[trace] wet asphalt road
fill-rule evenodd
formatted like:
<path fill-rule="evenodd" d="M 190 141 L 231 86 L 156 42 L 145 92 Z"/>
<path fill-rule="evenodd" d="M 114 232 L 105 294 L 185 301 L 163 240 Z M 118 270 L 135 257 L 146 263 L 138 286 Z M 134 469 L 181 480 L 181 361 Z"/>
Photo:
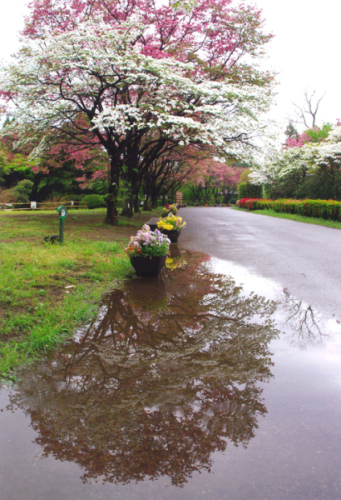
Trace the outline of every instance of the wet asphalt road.
<path fill-rule="evenodd" d="M 274 280 L 292 295 L 306 302 L 325 315 L 341 319 L 341 268 L 340 264 L 341 246 L 341 231 L 336 229 L 239 211 L 224 207 L 189 207 L 181 209 L 179 213 L 187 223 L 187 227 L 183 231 L 179 240 L 180 245 L 186 249 L 200 251 L 221 259 L 228 260 L 245 267 L 254 274 Z"/>

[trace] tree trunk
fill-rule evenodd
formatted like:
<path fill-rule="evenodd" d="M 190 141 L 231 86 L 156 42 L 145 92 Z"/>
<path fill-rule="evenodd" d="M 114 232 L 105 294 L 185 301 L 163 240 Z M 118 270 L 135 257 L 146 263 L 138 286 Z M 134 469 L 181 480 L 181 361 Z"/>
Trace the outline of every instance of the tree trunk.
<path fill-rule="evenodd" d="M 140 197 L 136 196 L 134 198 L 134 213 L 140 213 L 139 198 Z"/>
<path fill-rule="evenodd" d="M 117 225 L 118 217 L 118 213 L 117 200 L 119 188 L 119 172 L 115 162 L 114 158 L 111 159 L 110 179 L 108 191 L 107 206 L 107 212 L 105 222 L 111 225 Z"/>
<path fill-rule="evenodd" d="M 151 199 L 151 205 L 152 209 L 158 207 L 158 194 L 156 192 L 152 192 Z"/>
<path fill-rule="evenodd" d="M 128 180 L 126 177 L 123 181 L 123 179 L 121 179 L 121 191 L 123 195 L 122 205 L 121 216 L 127 217 L 130 218 L 133 216 L 133 205 L 132 186 L 131 181 L 128 176 Z"/>
<path fill-rule="evenodd" d="M 122 206 L 121 216 L 122 216 L 130 218 L 133 216 L 133 208 L 131 204 L 130 197 L 128 197 L 123 199 Z"/>
<path fill-rule="evenodd" d="M 150 211 L 151 209 L 151 204 L 149 195 L 147 194 L 144 202 L 143 211 Z"/>

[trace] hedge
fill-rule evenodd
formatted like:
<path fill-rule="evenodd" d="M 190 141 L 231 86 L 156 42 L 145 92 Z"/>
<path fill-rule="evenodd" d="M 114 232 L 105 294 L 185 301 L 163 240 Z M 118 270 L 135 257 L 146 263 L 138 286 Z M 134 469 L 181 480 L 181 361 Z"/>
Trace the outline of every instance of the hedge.
<path fill-rule="evenodd" d="M 243 198 L 237 202 L 238 206 L 249 210 L 253 210 L 272 209 L 278 212 L 288 213 L 302 215 L 310 217 L 314 217 L 341 221 L 341 202 L 334 200 L 317 200 L 303 199 L 305 200 L 288 199 L 268 200 L 253 198 Z"/>

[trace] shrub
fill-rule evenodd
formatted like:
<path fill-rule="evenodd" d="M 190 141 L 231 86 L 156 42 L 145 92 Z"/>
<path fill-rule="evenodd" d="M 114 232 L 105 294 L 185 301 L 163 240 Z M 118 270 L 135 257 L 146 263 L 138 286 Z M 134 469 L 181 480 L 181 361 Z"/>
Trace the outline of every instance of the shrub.
<path fill-rule="evenodd" d="M 255 198 L 244 198 L 239 200 L 238 199 L 237 205 L 241 208 L 245 208 L 249 210 L 253 210 L 265 208 L 265 206 L 266 202 L 271 201 L 273 200 L 266 200 Z"/>
<path fill-rule="evenodd" d="M 0 203 L 7 203 L 7 204 L 15 202 L 15 197 L 12 189 L 8 189 L 6 190 L 1 190 L 0 193 Z"/>
<path fill-rule="evenodd" d="M 251 184 L 248 180 L 248 182 L 239 184 L 237 189 L 238 191 L 238 198 L 241 199 L 249 198 L 260 199 L 262 195 L 262 187 L 261 185 L 257 185 Z"/>
<path fill-rule="evenodd" d="M 92 195 L 87 195 L 82 198 L 81 202 L 86 202 L 89 209 L 93 209 L 107 206 L 104 197 L 100 195 L 94 194 L 90 194 Z"/>
<path fill-rule="evenodd" d="M 241 208 L 251 210 L 272 209 L 280 213 L 287 213 L 303 215 L 308 217 L 312 217 L 336 220 L 337 221 L 341 221 L 341 202 L 334 200 L 317 200 L 303 199 L 305 200 L 288 199 L 268 200 L 249 198 L 243 198 L 236 203 Z"/>
<path fill-rule="evenodd" d="M 246 192 L 246 183 L 240 183 L 237 188 L 238 194 L 238 196 L 239 200 L 248 198 L 247 197 Z"/>
<path fill-rule="evenodd" d="M 18 203 L 28 203 L 30 199 L 30 195 L 34 184 L 31 180 L 26 179 L 21 181 L 13 188 L 12 187 L 12 192 L 14 197 L 14 201 Z"/>

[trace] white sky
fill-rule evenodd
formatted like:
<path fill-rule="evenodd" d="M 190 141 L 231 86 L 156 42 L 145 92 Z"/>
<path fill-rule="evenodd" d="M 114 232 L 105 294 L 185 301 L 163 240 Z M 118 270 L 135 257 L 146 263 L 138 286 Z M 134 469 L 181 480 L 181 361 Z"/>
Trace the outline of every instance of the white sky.
<path fill-rule="evenodd" d="M 268 51 L 270 67 L 278 72 L 278 90 L 277 105 L 275 113 L 277 117 L 284 119 L 290 116 L 294 117 L 295 113 L 292 101 L 302 106 L 304 90 L 312 91 L 316 89 L 316 95 L 321 97 L 326 90 L 326 94 L 321 103 L 317 117 L 320 125 L 325 122 L 335 123 L 337 118 L 341 118 L 340 82 L 341 76 L 341 63 L 339 55 L 340 39 L 341 5 L 337 0 L 288 0 L 284 1 L 268 0 L 256 0 L 252 2 L 263 10 L 267 30 L 273 32 L 275 36 Z"/>
<path fill-rule="evenodd" d="M 316 89 L 316 95 L 321 96 L 326 91 L 326 95 L 321 103 L 318 118 L 318 124 L 328 121 L 335 123 L 336 119 L 341 117 L 340 87 L 341 71 L 341 63 L 339 53 L 340 42 L 341 4 L 336 0 L 288 0 L 284 1 L 272 0 L 251 0 L 244 3 L 254 3 L 263 10 L 263 16 L 266 20 L 266 29 L 274 33 L 275 37 L 268 49 L 269 58 L 265 67 L 278 71 L 277 105 L 272 112 L 272 116 L 282 121 L 284 128 L 289 118 L 295 116 L 294 108 L 291 103 L 303 104 L 303 95 L 305 90 L 311 91 Z M 29 0 L 1 0 L 0 31 L 0 59 L 8 59 L 18 46 L 17 34 L 23 25 L 23 19 Z"/>

